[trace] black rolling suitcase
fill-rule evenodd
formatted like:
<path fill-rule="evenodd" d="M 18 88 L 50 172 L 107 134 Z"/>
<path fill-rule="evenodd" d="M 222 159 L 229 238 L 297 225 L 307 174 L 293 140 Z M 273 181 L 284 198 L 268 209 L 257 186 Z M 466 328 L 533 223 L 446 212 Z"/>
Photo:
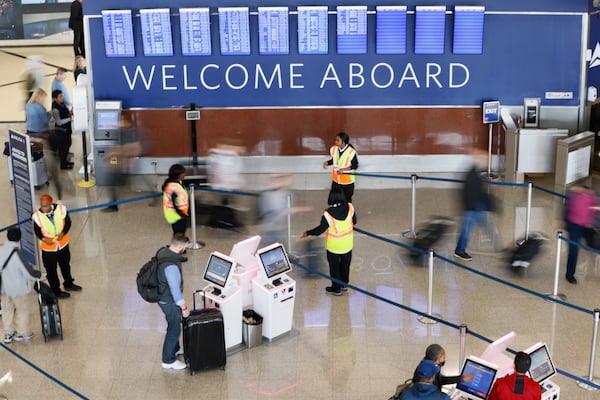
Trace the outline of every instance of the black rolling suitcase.
<path fill-rule="evenodd" d="M 527 239 L 522 241 L 513 252 L 511 256 L 509 261 L 512 268 L 527 268 L 530 266 L 531 262 L 538 254 L 542 246 L 544 239 L 540 236 L 531 236 Z"/>
<path fill-rule="evenodd" d="M 194 291 L 194 308 L 189 317 L 183 319 L 183 340 L 185 360 L 192 375 L 196 372 L 209 369 L 220 368 L 224 369 L 226 364 L 226 354 L 223 317 L 221 311 L 215 308 L 206 308 L 206 300 L 203 295 L 205 308 L 197 310 L 195 298 L 198 292 L 203 292 L 202 290 Z"/>
<path fill-rule="evenodd" d="M 44 340 L 47 341 L 49 337 L 60 336 L 61 341 L 63 338 L 63 333 L 61 317 L 58 299 L 48 285 L 37 280 L 35 288 L 38 293 L 39 308 L 42 328 L 42 332 L 44 336 Z"/>
<path fill-rule="evenodd" d="M 428 221 L 421 229 L 417 230 L 415 238 L 413 242 L 413 247 L 426 251 L 432 248 L 439 241 L 450 225 L 454 222 L 446 218 L 436 217 Z M 419 252 L 412 251 L 410 255 L 415 260 L 419 260 L 423 254 Z"/>

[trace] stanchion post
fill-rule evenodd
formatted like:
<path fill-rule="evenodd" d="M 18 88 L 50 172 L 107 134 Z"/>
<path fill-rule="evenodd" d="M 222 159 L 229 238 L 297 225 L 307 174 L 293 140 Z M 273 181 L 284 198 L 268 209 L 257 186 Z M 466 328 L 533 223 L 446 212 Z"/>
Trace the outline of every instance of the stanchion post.
<path fill-rule="evenodd" d="M 81 187 L 87 188 L 95 186 L 95 181 L 89 179 L 89 175 L 88 156 L 87 146 L 86 131 L 82 129 L 82 142 L 83 160 L 84 176 L 84 180 L 78 182 L 78 186 Z"/>
<path fill-rule="evenodd" d="M 411 226 L 409 230 L 403 232 L 403 236 L 409 238 L 416 238 L 416 224 L 415 220 L 416 208 L 416 182 L 417 178 L 418 178 L 416 174 L 412 174 L 411 177 Z"/>
<path fill-rule="evenodd" d="M 459 364 L 459 369 L 460 369 L 464 362 L 466 351 L 465 352 L 466 344 L 466 337 L 468 332 L 467 325 L 462 323 L 459 327 L 460 339 L 460 343 Z"/>
<path fill-rule="evenodd" d="M 526 241 L 529 237 L 530 227 L 531 214 L 532 196 L 532 192 L 533 184 L 530 180 L 528 183 L 528 198 L 527 202 L 526 219 L 525 239 Z"/>
<path fill-rule="evenodd" d="M 594 319 L 593 326 L 593 332 L 591 348 L 590 361 L 588 379 L 588 381 L 594 381 L 594 369 L 595 365 L 596 351 L 598 332 L 598 325 L 600 318 L 600 309 L 595 308 L 593 315 Z"/>
<path fill-rule="evenodd" d="M 489 122 L 488 127 L 488 162 L 487 175 L 488 179 L 491 179 L 492 175 L 491 176 L 492 155 L 492 150 L 493 124 Z"/>
<path fill-rule="evenodd" d="M 287 215 L 287 236 L 288 244 L 287 248 L 288 254 L 292 253 L 291 238 L 291 211 L 290 213 L 291 207 L 291 193 L 288 193 L 287 200 L 287 206 L 288 210 Z"/>
<path fill-rule="evenodd" d="M 432 300 L 433 290 L 433 273 L 434 257 L 434 253 L 432 249 L 429 249 L 428 253 L 429 269 L 428 267 L 429 272 L 428 277 L 428 297 L 427 312 L 428 316 L 433 316 L 432 310 L 432 306 L 433 298 Z M 438 322 L 430 318 L 422 316 L 418 318 L 420 322 L 428 324 L 434 324 Z"/>
<path fill-rule="evenodd" d="M 553 290 L 550 296 L 564 300 L 566 299 L 566 295 L 558 293 L 558 285 L 560 273 L 560 261 L 561 257 L 562 239 L 562 231 L 558 231 L 557 234 L 556 250 L 555 269 L 554 283 Z"/>
<path fill-rule="evenodd" d="M 195 249 L 200 249 L 204 246 L 200 246 L 197 240 L 196 231 L 196 210 L 195 203 L 196 205 L 195 198 L 195 185 L 193 182 L 190 186 L 190 204 L 191 220 L 192 242 L 192 249 L 197 250 Z"/>

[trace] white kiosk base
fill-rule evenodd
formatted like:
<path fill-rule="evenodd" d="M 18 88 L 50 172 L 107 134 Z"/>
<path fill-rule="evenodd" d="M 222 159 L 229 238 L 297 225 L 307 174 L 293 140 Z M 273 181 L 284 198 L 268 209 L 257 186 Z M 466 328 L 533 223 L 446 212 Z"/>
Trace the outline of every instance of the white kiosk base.
<path fill-rule="evenodd" d="M 556 384 L 549 380 L 547 380 L 542 383 L 542 400 L 558 400 L 560 397 L 560 387 Z"/>
<path fill-rule="evenodd" d="M 282 284 L 276 286 L 269 282 L 265 283 L 257 278 L 252 281 L 253 289 L 252 293 L 253 297 L 254 309 L 257 313 L 263 317 L 262 333 L 264 338 L 271 341 L 291 331 L 292 326 L 296 289 L 296 282 L 285 274 L 278 276 Z"/>
<path fill-rule="evenodd" d="M 206 297 L 206 307 L 219 309 L 223 315 L 225 343 L 226 350 L 230 350 L 242 345 L 242 293 L 239 287 L 232 288 L 220 294 L 213 293 L 215 289 L 211 284 L 204 288 L 204 292 L 200 292 Z"/>
<path fill-rule="evenodd" d="M 245 309 L 253 307 L 253 294 L 252 296 L 253 287 L 252 280 L 256 278 L 259 272 L 259 267 L 256 263 L 253 267 L 247 268 L 249 267 L 238 266 L 232 274 L 232 278 L 237 282 L 237 286 L 241 288 L 242 296 L 242 307 Z"/>

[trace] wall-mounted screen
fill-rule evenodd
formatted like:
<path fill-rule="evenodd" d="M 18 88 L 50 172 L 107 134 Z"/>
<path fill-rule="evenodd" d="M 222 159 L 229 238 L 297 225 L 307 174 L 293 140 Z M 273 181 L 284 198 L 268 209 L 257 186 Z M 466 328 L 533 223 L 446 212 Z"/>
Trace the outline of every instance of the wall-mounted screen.
<path fill-rule="evenodd" d="M 460 391 L 464 398 L 476 400 L 485 400 L 491 390 L 491 388 L 497 373 L 497 369 L 494 365 L 472 356 L 469 356 L 465 361 L 460 377 L 469 374 L 473 376 L 472 382 L 462 381 L 457 384 L 456 389 Z"/>
<path fill-rule="evenodd" d="M 485 6 L 455 6 L 454 15 L 453 54 L 482 54 L 483 46 L 484 18 Z"/>
<path fill-rule="evenodd" d="M 208 7 L 200 7 L 196 8 L 179 8 L 180 31 L 182 50 L 182 55 L 187 56 L 200 56 L 204 55 L 208 56 L 212 54 L 211 46 L 210 25 L 210 15 Z"/>
<path fill-rule="evenodd" d="M 416 6 L 415 39 L 415 54 L 444 54 L 445 21 L 446 21 L 446 6 Z"/>
<path fill-rule="evenodd" d="M 221 51 L 221 55 L 250 55 L 249 11 L 248 7 L 218 7 L 219 23 L 219 30 Z"/>
<path fill-rule="evenodd" d="M 367 6 L 337 6 L 337 54 L 367 54 Z"/>
<path fill-rule="evenodd" d="M 173 46 L 171 29 L 170 12 L 169 8 L 163 8 L 159 9 L 140 9 L 140 15 L 144 56 L 173 56 Z"/>
<path fill-rule="evenodd" d="M 298 6 L 297 10 L 298 26 L 298 50 L 299 54 L 328 54 L 328 6 Z"/>
<path fill-rule="evenodd" d="M 258 7 L 258 27 L 259 53 L 262 55 L 282 55 L 289 54 L 289 24 L 288 20 L 289 12 L 288 7 Z"/>
<path fill-rule="evenodd" d="M 406 54 L 406 26 L 407 6 L 376 6 L 376 54 Z"/>
<path fill-rule="evenodd" d="M 283 245 L 279 243 L 275 243 L 257 251 L 256 256 L 265 273 L 266 277 L 269 279 L 275 278 L 279 275 L 289 271 L 292 269 Z"/>
<path fill-rule="evenodd" d="M 119 128 L 120 110 L 96 110 L 96 124 L 97 130 L 115 130 Z"/>
<path fill-rule="evenodd" d="M 215 251 L 210 254 L 203 278 L 205 280 L 221 289 L 225 288 L 235 267 L 235 260 L 225 255 Z"/>
<path fill-rule="evenodd" d="M 541 384 L 543 382 L 556 374 L 556 370 L 547 347 L 546 343 L 537 343 L 537 344 L 523 351 L 531 356 L 531 363 L 529 373 L 532 379 Z"/>
<path fill-rule="evenodd" d="M 134 45 L 131 10 L 102 10 L 103 33 L 105 48 L 105 53 L 106 57 L 135 57 L 135 49 Z"/>

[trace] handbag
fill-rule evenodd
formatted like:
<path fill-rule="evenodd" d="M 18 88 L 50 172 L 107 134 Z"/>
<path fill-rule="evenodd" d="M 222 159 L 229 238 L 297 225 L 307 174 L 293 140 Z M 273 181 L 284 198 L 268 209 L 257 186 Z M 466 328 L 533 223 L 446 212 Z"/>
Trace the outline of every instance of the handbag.
<path fill-rule="evenodd" d="M 396 390 L 393 396 L 392 396 L 387 400 L 399 400 L 401 395 L 403 391 L 407 389 L 413 385 L 413 383 L 412 379 L 407 379 L 405 382 L 397 386 Z"/>

